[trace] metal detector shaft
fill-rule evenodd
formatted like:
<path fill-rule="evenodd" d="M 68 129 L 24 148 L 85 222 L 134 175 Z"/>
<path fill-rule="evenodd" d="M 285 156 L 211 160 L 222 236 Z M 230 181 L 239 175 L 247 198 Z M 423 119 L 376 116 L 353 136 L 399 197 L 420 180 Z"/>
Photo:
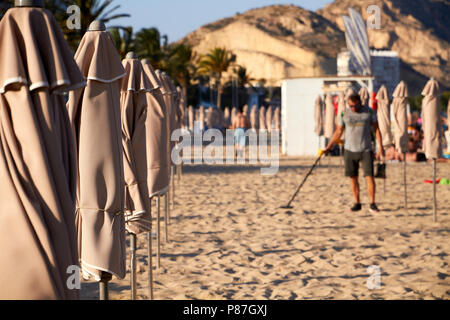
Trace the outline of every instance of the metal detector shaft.
<path fill-rule="evenodd" d="M 321 157 L 318 157 L 314 164 L 309 171 L 302 182 L 299 186 L 295 193 L 289 202 L 286 206 L 286 207 L 290 207 L 292 202 L 294 201 L 301 189 L 304 185 L 309 177 L 312 173 L 319 163 L 323 155 L 319 156 Z"/>

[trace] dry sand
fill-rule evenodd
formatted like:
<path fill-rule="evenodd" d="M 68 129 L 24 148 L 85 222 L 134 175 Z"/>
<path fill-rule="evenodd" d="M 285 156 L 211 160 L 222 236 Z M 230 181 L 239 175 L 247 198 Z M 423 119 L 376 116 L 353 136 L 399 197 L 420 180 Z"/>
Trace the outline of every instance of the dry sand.
<path fill-rule="evenodd" d="M 316 170 L 299 195 L 292 210 L 279 209 L 287 201 L 314 160 L 303 158 L 281 158 L 279 174 L 270 177 L 260 175 L 259 167 L 247 166 L 184 166 L 181 184 L 177 184 L 176 203 L 169 232 L 171 243 L 163 244 L 162 269 L 154 271 L 156 299 L 450 299 L 450 293 L 450 186 L 438 186 L 439 223 L 432 223 L 432 186 L 423 182 L 433 174 L 430 164 L 408 164 L 409 176 L 409 210 L 404 210 L 403 203 L 402 164 L 389 164 L 385 196 L 382 182 L 378 180 L 378 203 L 383 212 L 376 214 L 368 213 L 366 189 L 362 189 L 363 212 L 354 214 L 348 212 L 352 202 L 348 181 L 344 177 L 340 159 L 324 160 L 321 167 Z M 138 299 L 148 299 L 147 280 L 146 235 L 139 238 Z M 125 280 L 114 279 L 111 285 L 111 299 L 130 299 L 129 272 Z M 381 289 L 368 290 L 368 267 L 373 265 L 381 268 Z M 82 299 L 96 299 L 98 292 L 96 283 L 82 283 Z M 450 178 L 450 164 L 438 164 L 438 177 Z"/>

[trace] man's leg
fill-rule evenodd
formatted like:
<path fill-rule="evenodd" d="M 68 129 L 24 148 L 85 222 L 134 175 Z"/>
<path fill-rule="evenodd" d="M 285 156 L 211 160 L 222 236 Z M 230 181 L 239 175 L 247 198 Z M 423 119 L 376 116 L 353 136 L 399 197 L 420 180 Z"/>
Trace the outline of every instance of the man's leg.
<path fill-rule="evenodd" d="M 370 202 L 370 204 L 375 204 L 376 196 L 376 185 L 374 177 L 367 176 L 366 179 L 367 188 Z"/>
<path fill-rule="evenodd" d="M 351 177 L 351 188 L 353 195 L 355 204 L 360 204 L 360 188 L 358 178 L 358 176 L 354 177 Z"/>

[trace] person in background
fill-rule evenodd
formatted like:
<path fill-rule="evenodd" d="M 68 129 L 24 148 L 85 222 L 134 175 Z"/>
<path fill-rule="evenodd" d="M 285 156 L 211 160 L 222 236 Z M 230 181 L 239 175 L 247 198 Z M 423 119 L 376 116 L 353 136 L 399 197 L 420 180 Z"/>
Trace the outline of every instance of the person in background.
<path fill-rule="evenodd" d="M 351 179 L 351 187 L 355 203 L 350 212 L 357 212 L 362 210 L 360 198 L 360 188 L 358 179 L 359 173 L 359 166 L 362 164 L 370 200 L 370 212 L 380 212 L 375 202 L 376 194 L 376 186 L 374 176 L 374 161 L 375 157 L 372 144 L 372 133 L 374 130 L 379 147 L 379 154 L 380 158 L 384 158 L 384 151 L 382 145 L 382 139 L 375 112 L 367 106 L 362 105 L 360 96 L 355 94 L 350 96 L 348 102 L 349 108 L 343 112 L 338 117 L 338 124 L 337 129 L 326 149 L 322 152 L 327 153 L 331 152 L 332 148 L 340 139 L 345 129 L 344 159 L 345 165 L 345 175 Z"/>
<path fill-rule="evenodd" d="M 250 124 L 248 119 L 243 113 L 243 108 L 239 107 L 238 113 L 234 119 L 232 126 L 234 130 L 235 145 L 236 149 L 236 153 L 237 157 L 241 157 L 245 156 L 246 135 L 246 131 L 250 128 Z"/>

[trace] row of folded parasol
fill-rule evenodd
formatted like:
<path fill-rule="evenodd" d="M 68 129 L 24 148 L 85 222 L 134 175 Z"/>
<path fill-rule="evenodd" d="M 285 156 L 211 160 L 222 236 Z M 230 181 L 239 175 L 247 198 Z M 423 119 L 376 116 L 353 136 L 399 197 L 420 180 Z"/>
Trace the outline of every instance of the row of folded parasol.
<path fill-rule="evenodd" d="M 236 107 L 232 107 L 231 112 L 229 107 L 225 107 L 223 111 L 218 108 L 208 108 L 205 112 L 205 108 L 201 105 L 195 113 L 193 106 L 189 106 L 187 110 L 188 114 L 188 128 L 192 133 L 194 130 L 195 122 L 198 122 L 201 130 L 205 130 L 205 124 L 207 128 L 222 129 L 231 127 L 238 112 Z M 251 129 L 258 130 L 265 130 L 269 132 L 273 130 L 281 130 L 281 114 L 280 107 L 276 107 L 268 106 L 267 109 L 263 106 L 259 107 L 255 105 L 252 107 L 250 113 L 248 105 L 243 106 L 243 115 L 247 117 L 251 126 Z"/>
<path fill-rule="evenodd" d="M 111 37 L 101 22 L 93 22 L 89 30 L 84 36 L 74 57 L 56 21 L 50 12 L 42 8 L 42 1 L 18 1 L 16 7 L 8 10 L 0 22 L 0 249 L 0 299 L 79 299 L 79 290 L 69 285 L 72 267 L 80 266 L 84 277 L 101 281 L 110 280 L 112 276 L 124 278 L 126 274 L 126 233 L 131 234 L 135 246 L 136 235 L 147 234 L 150 247 L 152 226 L 151 199 L 157 197 L 159 238 L 159 197 L 168 193 L 172 168 L 170 154 L 174 145 L 170 140 L 170 133 L 182 126 L 184 115 L 184 96 L 166 73 L 154 70 L 148 61 L 140 61 L 134 53 L 129 53 L 125 60 L 121 61 Z"/>

